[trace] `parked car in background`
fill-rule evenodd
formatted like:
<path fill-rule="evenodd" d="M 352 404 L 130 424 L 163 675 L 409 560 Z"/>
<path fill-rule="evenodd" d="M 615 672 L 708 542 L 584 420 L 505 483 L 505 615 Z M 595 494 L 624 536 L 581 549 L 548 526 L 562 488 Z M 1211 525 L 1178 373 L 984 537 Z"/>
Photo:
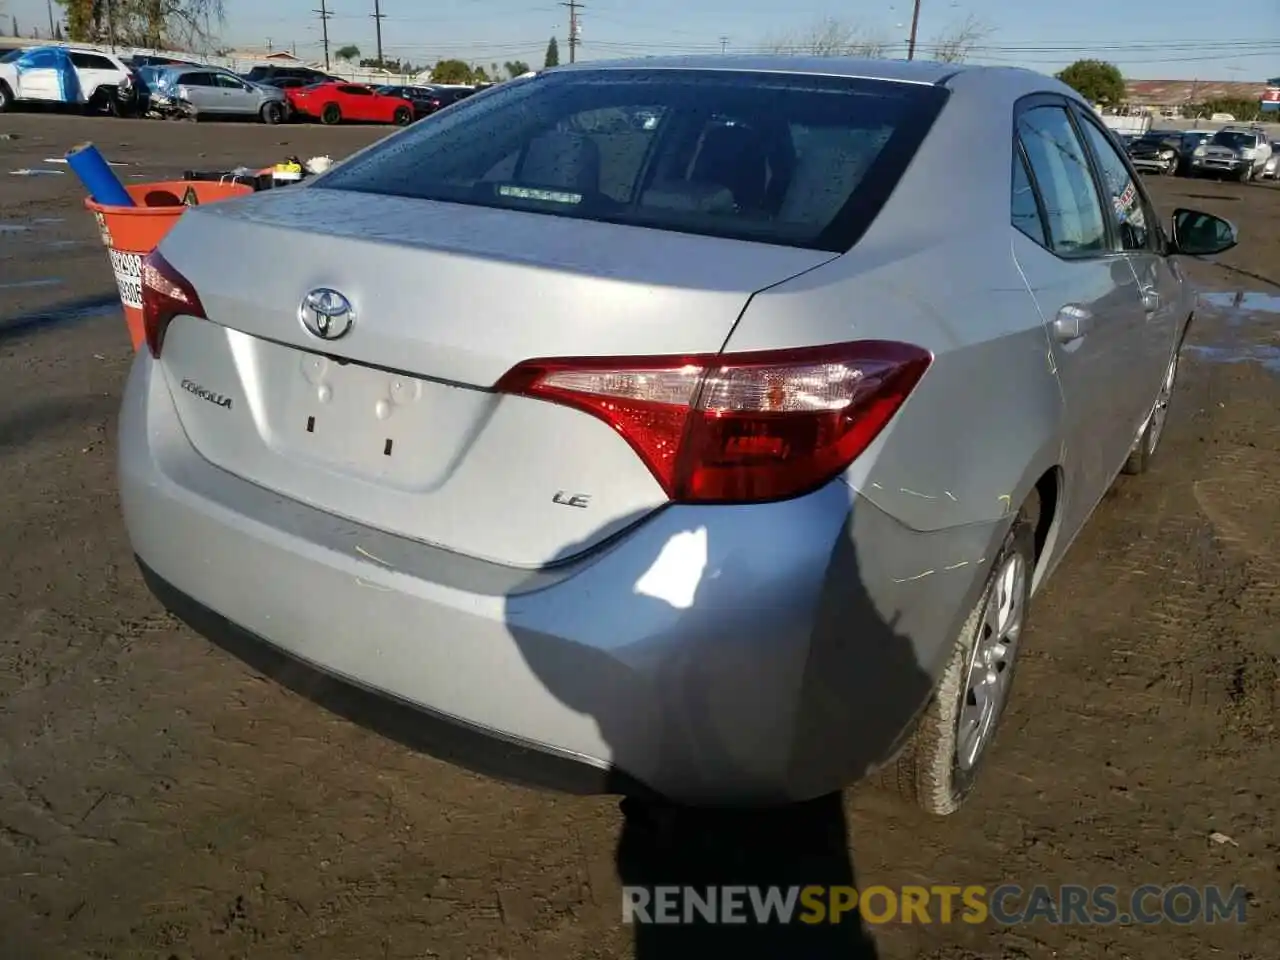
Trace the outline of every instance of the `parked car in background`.
<path fill-rule="evenodd" d="M 1272 153 L 1265 163 L 1262 171 L 1259 177 L 1267 179 L 1280 179 L 1280 141 L 1272 141 L 1270 145 Z"/>
<path fill-rule="evenodd" d="M 1181 208 L 1164 225 L 1140 178 L 1090 106 L 1065 84 L 1027 71 L 921 61 L 713 56 L 575 64 L 475 97 L 347 159 L 306 186 L 190 208 L 141 269 L 146 344 L 134 361 L 119 413 L 118 471 L 124 524 L 149 586 L 175 614 L 300 692 L 388 721 L 457 759 L 531 780 L 708 805 L 785 803 L 820 796 L 891 764 L 886 780 L 935 815 L 957 810 L 986 762 L 1026 643 L 1029 607 L 1120 473 L 1145 473 L 1159 448 L 1195 295 L 1171 258 L 1230 250 L 1237 236 L 1226 220 Z M 973 143 L 1009 145 L 1002 159 Z"/>
<path fill-rule="evenodd" d="M 252 83 L 229 71 L 209 67 L 189 68 L 162 68 L 155 85 L 167 98 L 187 104 L 196 119 L 229 118 L 257 118 L 268 124 L 277 124 L 289 119 L 292 111 L 285 92 L 275 87 Z"/>
<path fill-rule="evenodd" d="M 1263 170 L 1267 161 L 1272 155 L 1271 144 L 1261 127 L 1237 126 L 1225 126 L 1192 152 L 1191 167 L 1192 175 L 1234 179 L 1242 182 L 1248 182 Z"/>
<path fill-rule="evenodd" d="M 443 102 L 438 88 L 424 85 L 391 85 L 375 88 L 380 95 L 399 97 L 409 100 L 414 104 L 419 116 L 426 116 L 441 108 Z"/>
<path fill-rule="evenodd" d="M 1127 152 L 1132 163 L 1141 172 L 1151 172 L 1170 176 L 1176 174 L 1181 164 L 1182 139 L 1179 131 L 1152 131 L 1131 141 L 1127 146 Z"/>
<path fill-rule="evenodd" d="M 259 81 L 251 81 L 275 87 L 279 89 L 286 90 L 312 85 L 314 81 L 298 77 L 277 77 Z"/>
<path fill-rule="evenodd" d="M 81 104 L 94 111 L 113 112 L 118 108 L 117 90 L 130 76 L 130 68 L 120 57 L 99 51 L 66 46 L 45 46 L 14 49 L 0 56 L 0 113 L 20 102 Z"/>
<path fill-rule="evenodd" d="M 274 85 L 278 80 L 289 79 L 301 80 L 308 84 L 339 81 L 340 79 L 317 69 L 299 66 L 293 66 L 259 65 L 254 67 L 242 76 L 251 82 Z"/>
<path fill-rule="evenodd" d="M 194 61 L 155 55 L 138 55 L 129 56 L 128 61 L 133 67 L 178 66 L 196 67 L 205 65 Z"/>
<path fill-rule="evenodd" d="M 285 91 L 297 116 L 317 119 L 326 124 L 349 122 L 391 123 L 401 126 L 409 125 L 420 115 L 413 101 L 397 96 L 387 96 L 366 85 L 343 82 L 327 82 Z"/>

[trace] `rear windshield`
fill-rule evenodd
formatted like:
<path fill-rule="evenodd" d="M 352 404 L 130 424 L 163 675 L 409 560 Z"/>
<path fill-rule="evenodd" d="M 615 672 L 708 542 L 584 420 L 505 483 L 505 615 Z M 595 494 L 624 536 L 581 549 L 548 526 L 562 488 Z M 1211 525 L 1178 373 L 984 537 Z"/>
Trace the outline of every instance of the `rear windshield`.
<path fill-rule="evenodd" d="M 726 71 L 602 70 L 548 74 L 495 87 L 463 102 L 335 169 L 317 187 L 494 207 L 834 251 L 847 250 L 878 212 L 946 99 L 939 87 L 856 79 Z"/>

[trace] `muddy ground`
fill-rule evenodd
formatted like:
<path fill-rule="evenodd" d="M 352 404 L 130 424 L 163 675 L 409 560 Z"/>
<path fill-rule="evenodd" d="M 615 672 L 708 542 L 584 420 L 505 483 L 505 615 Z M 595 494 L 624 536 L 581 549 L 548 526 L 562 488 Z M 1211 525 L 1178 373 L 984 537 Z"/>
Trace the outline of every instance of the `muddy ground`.
<path fill-rule="evenodd" d="M 1219 264 L 1189 267 L 1210 297 L 1193 332 L 1164 447 L 1154 473 L 1118 484 L 1039 601 L 1011 715 L 973 803 L 945 822 L 920 817 L 874 787 L 859 787 L 838 804 L 794 814 L 695 821 L 675 846 L 628 839 L 616 800 L 554 796 L 492 782 L 379 738 L 266 681 L 163 614 L 141 584 L 119 520 L 113 477 L 114 417 L 131 356 L 106 259 L 71 175 L 12 176 L 93 138 L 129 178 L 158 180 L 190 168 L 269 163 L 289 153 L 342 155 L 380 135 L 379 130 L 174 124 L 20 115 L 0 119 L 0 180 L 0 898 L 0 956 L 7 958 L 596 958 L 742 951 L 723 929 L 708 943 L 635 937 L 620 921 L 620 878 L 700 882 L 751 875 L 758 882 L 814 882 L 855 872 L 858 884 L 1243 884 L 1251 897 L 1247 923 L 1184 926 L 873 926 L 843 947 L 782 940 L 774 956 L 878 956 L 886 958 L 1273 958 L 1280 930 L 1276 709 L 1280 606 L 1280 189 L 1162 179 L 1152 185 L 1166 212 L 1183 203 L 1235 218 L 1244 241 Z"/>

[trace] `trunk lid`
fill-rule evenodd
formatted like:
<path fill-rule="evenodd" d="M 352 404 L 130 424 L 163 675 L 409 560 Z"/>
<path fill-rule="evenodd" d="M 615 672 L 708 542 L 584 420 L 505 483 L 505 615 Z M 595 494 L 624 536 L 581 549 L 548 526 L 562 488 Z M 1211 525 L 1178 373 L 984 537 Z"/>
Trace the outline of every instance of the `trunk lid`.
<path fill-rule="evenodd" d="M 752 293 L 832 259 L 834 254 L 518 212 L 301 187 L 190 209 L 161 244 L 161 253 L 195 286 L 210 320 L 179 317 L 169 328 L 160 362 L 186 433 L 202 456 L 231 473 L 334 514 L 472 556 L 511 565 L 534 567 L 569 559 L 645 516 L 667 499 L 631 446 L 606 424 L 586 414 L 536 400 L 494 394 L 490 387 L 517 362 L 537 357 L 705 353 L 719 350 Z M 317 288 L 339 291 L 353 306 L 355 319 L 346 335 L 326 341 L 308 330 L 299 318 L 303 297 Z"/>

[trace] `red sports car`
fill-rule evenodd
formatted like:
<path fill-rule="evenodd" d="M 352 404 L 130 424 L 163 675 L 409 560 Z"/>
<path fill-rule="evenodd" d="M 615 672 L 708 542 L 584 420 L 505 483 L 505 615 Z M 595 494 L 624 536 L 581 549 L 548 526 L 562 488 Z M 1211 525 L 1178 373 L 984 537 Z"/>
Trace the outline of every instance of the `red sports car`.
<path fill-rule="evenodd" d="M 289 89 L 284 91 L 296 113 L 303 117 L 315 118 L 326 124 L 337 124 L 345 121 L 387 123 L 403 126 L 413 122 L 417 115 L 414 104 L 402 97 L 382 95 L 367 85 L 341 82 L 326 82 L 308 86 Z"/>

